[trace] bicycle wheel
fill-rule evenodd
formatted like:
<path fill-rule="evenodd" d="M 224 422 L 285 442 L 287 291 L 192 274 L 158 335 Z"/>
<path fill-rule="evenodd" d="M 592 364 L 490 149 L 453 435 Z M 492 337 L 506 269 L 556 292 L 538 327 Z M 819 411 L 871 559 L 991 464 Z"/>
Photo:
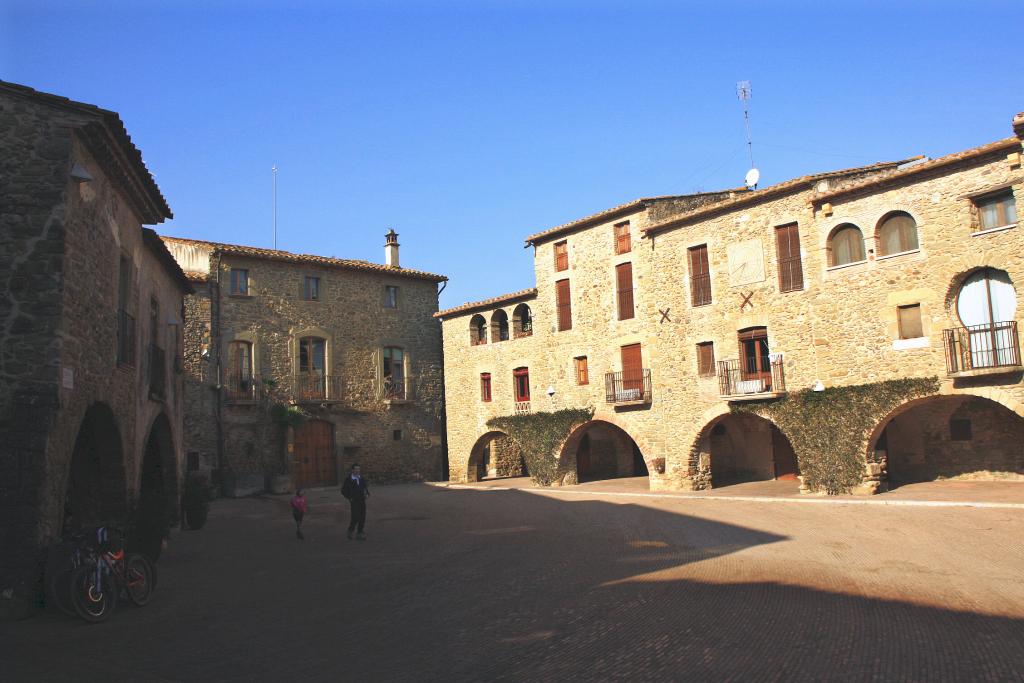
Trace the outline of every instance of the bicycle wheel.
<path fill-rule="evenodd" d="M 155 583 L 155 566 L 142 554 L 133 554 L 128 556 L 125 565 L 125 586 L 129 599 L 137 606 L 144 606 L 150 601 Z"/>
<path fill-rule="evenodd" d="M 78 568 L 73 573 L 71 579 L 71 597 L 76 613 L 87 622 L 96 623 L 103 621 L 116 609 L 118 598 L 118 590 L 111 576 L 105 572 L 101 572 L 101 584 L 97 585 L 95 567 L 86 565 Z"/>

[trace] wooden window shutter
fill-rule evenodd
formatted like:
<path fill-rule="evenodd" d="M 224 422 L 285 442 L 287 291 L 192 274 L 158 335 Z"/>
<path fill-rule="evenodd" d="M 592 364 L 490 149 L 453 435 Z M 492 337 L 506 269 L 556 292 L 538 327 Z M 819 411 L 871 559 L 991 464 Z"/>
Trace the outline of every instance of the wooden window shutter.
<path fill-rule="evenodd" d="M 707 245 L 701 245 L 689 249 L 689 260 L 691 284 L 691 306 L 702 306 L 712 303 L 710 276 Z"/>
<path fill-rule="evenodd" d="M 923 329 L 922 325 L 920 304 L 898 306 L 898 329 L 900 339 L 909 339 L 923 337 Z"/>
<path fill-rule="evenodd" d="M 630 224 L 628 221 L 614 226 L 615 248 L 615 254 L 621 254 L 631 252 L 631 245 Z"/>
<path fill-rule="evenodd" d="M 715 375 L 715 369 L 714 348 L 712 342 L 705 342 L 697 344 L 698 368 L 698 376 L 711 376 Z"/>
<path fill-rule="evenodd" d="M 568 258 L 567 241 L 563 241 L 554 244 L 554 249 L 555 271 L 563 271 L 568 269 Z"/>
<path fill-rule="evenodd" d="M 778 227 L 776 231 L 780 292 L 798 291 L 803 289 L 802 263 L 800 253 L 798 226 L 794 224 Z"/>
<path fill-rule="evenodd" d="M 617 294 L 618 310 L 618 320 L 624 320 L 634 318 L 634 304 L 633 287 L 632 268 L 631 263 L 627 263 L 616 265 Z"/>
<path fill-rule="evenodd" d="M 587 356 L 575 357 L 576 380 L 578 385 L 585 385 L 589 384 L 588 361 Z"/>
<path fill-rule="evenodd" d="M 570 282 L 567 278 L 566 280 L 560 280 L 556 282 L 556 304 L 558 315 L 558 330 L 563 331 L 572 329 L 571 298 Z"/>

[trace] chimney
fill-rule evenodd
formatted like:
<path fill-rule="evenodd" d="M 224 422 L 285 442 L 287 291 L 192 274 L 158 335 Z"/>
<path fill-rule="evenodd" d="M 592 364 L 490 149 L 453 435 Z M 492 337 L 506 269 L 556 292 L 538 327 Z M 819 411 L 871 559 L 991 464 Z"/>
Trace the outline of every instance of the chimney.
<path fill-rule="evenodd" d="M 389 229 L 389 231 L 386 235 L 385 252 L 385 264 L 390 267 L 400 268 L 399 255 L 399 250 L 398 235 L 393 229 Z"/>
<path fill-rule="evenodd" d="M 1024 112 L 1020 112 L 1014 117 L 1012 122 L 1014 134 L 1019 138 L 1024 139 Z"/>

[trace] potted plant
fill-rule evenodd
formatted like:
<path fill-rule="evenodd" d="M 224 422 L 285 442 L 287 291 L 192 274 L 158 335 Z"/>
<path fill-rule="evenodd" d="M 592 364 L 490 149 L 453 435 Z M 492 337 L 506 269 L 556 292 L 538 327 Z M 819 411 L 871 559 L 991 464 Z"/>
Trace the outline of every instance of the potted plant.
<path fill-rule="evenodd" d="M 199 530 L 205 525 L 209 509 L 209 504 L 212 498 L 210 486 L 204 476 L 191 475 L 186 478 L 182 499 L 182 505 L 185 515 L 185 520 L 189 529 L 194 530 Z"/>

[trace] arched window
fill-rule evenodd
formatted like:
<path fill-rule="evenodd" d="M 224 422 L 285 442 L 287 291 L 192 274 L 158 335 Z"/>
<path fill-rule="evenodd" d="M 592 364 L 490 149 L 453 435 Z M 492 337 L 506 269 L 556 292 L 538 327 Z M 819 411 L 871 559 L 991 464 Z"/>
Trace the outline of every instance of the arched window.
<path fill-rule="evenodd" d="M 509 339 L 509 326 L 508 317 L 504 310 L 498 309 L 492 314 L 491 321 L 491 342 L 497 342 L 504 341 Z"/>
<path fill-rule="evenodd" d="M 888 214 L 880 221 L 877 231 L 878 255 L 883 256 L 905 252 L 918 249 L 919 245 L 916 222 L 907 212 L 897 211 Z"/>
<path fill-rule="evenodd" d="M 252 367 L 252 343 L 245 341 L 233 341 L 229 344 L 228 359 L 228 374 L 226 388 L 228 400 L 243 400 L 253 398 L 254 382 Z"/>
<path fill-rule="evenodd" d="M 1015 289 L 1009 276 L 1005 271 L 983 267 L 966 278 L 958 291 L 956 303 L 957 314 L 966 329 L 955 337 L 959 340 L 961 361 L 965 369 L 1017 365 L 1020 361 L 1014 321 L 1017 301 Z"/>
<path fill-rule="evenodd" d="M 479 345 L 487 343 L 487 325 L 486 321 L 482 315 L 477 314 L 472 317 L 470 321 L 470 331 L 471 345 Z"/>
<path fill-rule="evenodd" d="M 513 318 L 514 338 L 518 338 L 532 335 L 533 329 L 533 323 L 532 312 L 530 308 L 527 304 L 523 303 L 516 306 L 513 312 Z"/>
<path fill-rule="evenodd" d="M 853 224 L 844 224 L 837 227 L 832 233 L 828 241 L 829 266 L 838 266 L 857 262 L 865 260 L 863 237 L 861 230 Z"/>

